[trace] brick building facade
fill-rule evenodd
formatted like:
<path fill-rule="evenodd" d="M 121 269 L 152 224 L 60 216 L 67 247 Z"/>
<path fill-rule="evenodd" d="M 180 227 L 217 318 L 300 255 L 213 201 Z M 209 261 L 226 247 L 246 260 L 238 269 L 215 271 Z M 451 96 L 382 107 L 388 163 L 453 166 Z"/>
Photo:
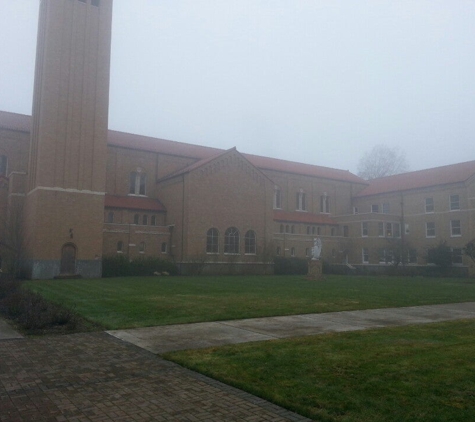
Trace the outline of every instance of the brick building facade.
<path fill-rule="evenodd" d="M 107 130 L 107 123 L 112 0 L 43 0 L 41 4 L 33 115 L 28 116 L 0 111 L 0 258 L 4 270 L 12 263 L 13 250 L 20 250 L 21 260 L 30 278 L 49 278 L 64 274 L 79 274 L 86 277 L 100 276 L 102 256 L 124 255 L 132 259 L 145 255 L 174 260 L 186 272 L 188 264 L 201 263 L 208 273 L 271 273 L 274 256 L 308 258 L 315 236 L 323 240 L 323 257 L 327 262 L 378 266 L 403 261 L 409 265 L 428 265 L 428 250 L 445 240 L 452 249 L 454 265 L 469 266 L 469 259 L 461 254 L 462 247 L 475 236 L 475 161 L 388 177 L 368 182 L 347 171 L 245 154 L 233 149 L 223 150 Z"/>

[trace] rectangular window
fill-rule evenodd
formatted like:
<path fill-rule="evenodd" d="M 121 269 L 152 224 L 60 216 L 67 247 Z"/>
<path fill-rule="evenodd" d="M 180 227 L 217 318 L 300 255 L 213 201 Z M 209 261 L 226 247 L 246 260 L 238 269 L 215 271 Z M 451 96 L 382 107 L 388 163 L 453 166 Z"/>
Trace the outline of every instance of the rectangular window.
<path fill-rule="evenodd" d="M 456 210 L 460 210 L 460 202 L 459 195 L 450 195 L 450 209 L 451 211 Z"/>
<path fill-rule="evenodd" d="M 434 202 L 432 197 L 430 198 L 426 198 L 425 201 L 425 212 L 428 213 L 433 213 L 434 211 Z"/>
<path fill-rule="evenodd" d="M 378 204 L 375 204 L 371 205 L 371 213 L 379 213 L 379 206 Z"/>
<path fill-rule="evenodd" d="M 345 237 L 349 237 L 349 228 L 346 224 L 344 227 L 343 225 L 343 236 Z"/>
<path fill-rule="evenodd" d="M 277 209 L 281 209 L 282 207 L 282 193 L 280 189 L 276 187 L 274 191 L 274 208 Z"/>
<path fill-rule="evenodd" d="M 400 238 L 401 236 L 400 223 L 394 223 L 393 225 L 394 237 L 396 238 Z"/>
<path fill-rule="evenodd" d="M 427 222 L 426 225 L 426 237 L 431 238 L 435 237 L 436 233 L 435 228 L 435 223 L 433 222 Z"/>
<path fill-rule="evenodd" d="M 382 222 L 378 222 L 378 236 L 380 237 L 384 237 L 384 223 Z"/>
<path fill-rule="evenodd" d="M 462 235 L 461 232 L 461 225 L 460 220 L 451 220 L 450 224 L 451 232 L 451 236 L 454 237 L 458 237 Z"/>
<path fill-rule="evenodd" d="M 382 206 L 382 213 L 387 214 L 390 212 L 390 207 L 389 203 L 383 203 Z"/>
<path fill-rule="evenodd" d="M 460 265 L 463 264 L 462 248 L 453 248 L 452 251 L 452 264 L 456 265 Z"/>
<path fill-rule="evenodd" d="M 382 263 L 386 263 L 386 250 L 384 249 L 380 249 L 378 252 L 379 262 Z"/>
<path fill-rule="evenodd" d="M 162 254 L 166 254 L 167 252 L 167 243 L 165 242 L 164 241 L 161 245 L 161 252 Z"/>
<path fill-rule="evenodd" d="M 362 237 L 367 237 L 368 235 L 368 222 L 362 222 L 362 227 L 361 225 L 362 233 Z"/>
<path fill-rule="evenodd" d="M 386 223 L 386 237 L 393 237 L 392 223 Z"/>
<path fill-rule="evenodd" d="M 358 208 L 359 207 L 353 207 L 353 214 L 355 214 L 355 215 L 359 213 Z"/>
<path fill-rule="evenodd" d="M 296 198 L 296 209 L 300 211 L 306 211 L 307 207 L 306 206 L 306 194 L 303 192 L 301 191 L 297 193 Z"/>
<path fill-rule="evenodd" d="M 369 263 L 369 250 L 367 248 L 363 248 L 362 251 L 362 262 L 365 263 Z"/>

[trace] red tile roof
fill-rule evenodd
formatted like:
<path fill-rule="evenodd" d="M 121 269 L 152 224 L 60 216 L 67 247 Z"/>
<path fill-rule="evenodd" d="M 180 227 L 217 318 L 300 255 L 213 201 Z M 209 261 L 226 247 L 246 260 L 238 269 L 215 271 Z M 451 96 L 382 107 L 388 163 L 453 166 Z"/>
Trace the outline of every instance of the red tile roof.
<path fill-rule="evenodd" d="M 370 185 L 356 196 L 361 197 L 375 195 L 386 193 L 416 189 L 434 186 L 458 183 L 462 183 L 466 181 L 475 174 L 475 161 L 466 162 L 450 165 L 390 176 L 372 180 L 369 181 Z"/>
<path fill-rule="evenodd" d="M 135 196 L 125 196 L 105 195 L 105 207 L 114 208 L 119 208 L 137 210 L 149 211 L 162 212 L 167 211 L 161 202 L 155 199 L 143 197 Z"/>
<path fill-rule="evenodd" d="M 327 215 L 323 214 L 314 214 L 306 212 L 289 212 L 274 210 L 274 221 L 285 222 L 301 223 L 312 224 L 318 224 L 337 225 L 337 222 Z"/>

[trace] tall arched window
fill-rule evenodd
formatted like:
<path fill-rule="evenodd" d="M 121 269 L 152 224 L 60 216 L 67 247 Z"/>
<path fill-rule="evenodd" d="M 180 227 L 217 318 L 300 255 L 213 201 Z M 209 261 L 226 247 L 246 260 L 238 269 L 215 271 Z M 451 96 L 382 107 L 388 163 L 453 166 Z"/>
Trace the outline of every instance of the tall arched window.
<path fill-rule="evenodd" d="M 134 217 L 134 224 L 139 225 L 140 223 L 140 216 L 139 214 L 135 214 Z"/>
<path fill-rule="evenodd" d="M 281 189 L 277 186 L 275 186 L 274 189 L 274 208 L 277 209 L 281 209 L 282 207 L 282 194 Z"/>
<path fill-rule="evenodd" d="M 245 254 L 256 254 L 256 235 L 254 231 L 250 230 L 246 232 L 245 237 Z"/>
<path fill-rule="evenodd" d="M 143 215 L 142 224 L 144 225 L 148 225 L 148 215 Z"/>
<path fill-rule="evenodd" d="M 146 174 L 145 174 L 140 171 L 135 171 L 137 172 L 131 172 L 130 177 L 129 194 L 136 195 L 145 195 L 146 193 Z"/>
<path fill-rule="evenodd" d="M 219 233 L 217 229 L 216 228 L 212 228 L 207 231 L 206 246 L 206 253 L 215 254 L 219 253 Z"/>
<path fill-rule="evenodd" d="M 157 224 L 157 220 L 155 215 L 154 214 L 151 218 L 151 224 L 152 226 L 156 226 Z"/>
<path fill-rule="evenodd" d="M 238 254 L 239 252 L 239 236 L 240 238 L 239 231 L 234 227 L 233 227 L 226 229 L 225 236 L 224 253 L 231 254 Z"/>
<path fill-rule="evenodd" d="M 300 189 L 296 196 L 296 209 L 300 211 L 305 211 L 307 210 L 306 197 L 306 193 L 302 190 L 304 189 Z"/>

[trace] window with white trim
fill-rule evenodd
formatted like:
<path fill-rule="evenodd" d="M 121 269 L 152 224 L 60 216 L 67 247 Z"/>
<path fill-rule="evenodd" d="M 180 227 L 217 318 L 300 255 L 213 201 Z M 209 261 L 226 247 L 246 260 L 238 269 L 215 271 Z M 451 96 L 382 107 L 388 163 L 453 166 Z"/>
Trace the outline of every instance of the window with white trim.
<path fill-rule="evenodd" d="M 388 203 L 383 203 L 382 206 L 382 213 L 384 214 L 388 214 L 390 211 L 390 204 Z"/>
<path fill-rule="evenodd" d="M 434 201 L 432 197 L 428 198 L 425 198 L 425 212 L 428 213 L 433 213 L 434 211 Z"/>
<path fill-rule="evenodd" d="M 231 227 L 226 230 L 225 234 L 224 253 L 227 254 L 239 254 L 239 249 L 240 235 L 238 229 L 234 227 Z"/>
<path fill-rule="evenodd" d="M 456 210 L 460 210 L 460 199 L 459 195 L 450 195 L 450 210 L 452 211 Z"/>
<path fill-rule="evenodd" d="M 252 230 L 248 230 L 245 235 L 245 254 L 250 254 L 255 255 L 256 253 L 256 233 Z"/>
<path fill-rule="evenodd" d="M 369 263 L 369 252 L 368 248 L 363 248 L 362 251 L 362 263 Z"/>
<path fill-rule="evenodd" d="M 206 253 L 211 254 L 215 254 L 219 253 L 219 231 L 215 228 L 211 228 L 207 231 L 206 244 Z"/>
<path fill-rule="evenodd" d="M 436 236 L 436 233 L 435 222 L 427 222 L 426 225 L 426 237 L 428 238 L 432 238 Z"/>
<path fill-rule="evenodd" d="M 361 231 L 362 237 L 368 237 L 368 222 L 362 222 L 361 225 Z"/>
<path fill-rule="evenodd" d="M 162 254 L 166 254 L 168 250 L 168 247 L 167 242 L 162 242 L 161 247 L 161 252 Z"/>
<path fill-rule="evenodd" d="M 379 213 L 379 204 L 372 204 L 371 207 L 371 213 Z"/>
<path fill-rule="evenodd" d="M 384 223 L 382 222 L 378 222 L 378 236 L 380 237 L 384 237 Z"/>
<path fill-rule="evenodd" d="M 386 223 L 386 229 L 385 231 L 386 237 L 393 237 L 393 230 L 392 223 Z"/>
<path fill-rule="evenodd" d="M 450 223 L 451 237 L 459 237 L 462 235 L 461 230 L 461 224 L 460 220 L 451 220 Z"/>

